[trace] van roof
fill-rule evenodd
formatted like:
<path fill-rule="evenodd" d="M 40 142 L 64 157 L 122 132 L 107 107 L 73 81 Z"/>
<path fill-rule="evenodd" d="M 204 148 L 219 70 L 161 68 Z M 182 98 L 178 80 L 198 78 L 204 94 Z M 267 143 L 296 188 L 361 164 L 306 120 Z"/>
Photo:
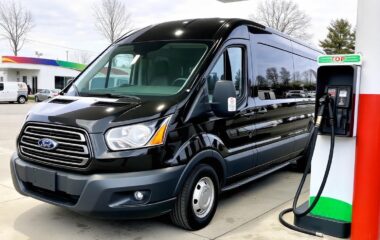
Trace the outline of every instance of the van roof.
<path fill-rule="evenodd" d="M 323 54 L 321 50 L 297 39 L 291 37 L 278 31 L 250 20 L 235 18 L 200 18 L 198 19 L 190 19 L 166 22 L 153 25 L 131 32 L 117 41 L 117 43 L 123 44 L 130 43 L 144 42 L 166 40 L 210 40 L 215 41 L 221 38 L 225 38 L 236 28 L 243 25 L 251 27 L 278 35 L 319 52 Z"/>

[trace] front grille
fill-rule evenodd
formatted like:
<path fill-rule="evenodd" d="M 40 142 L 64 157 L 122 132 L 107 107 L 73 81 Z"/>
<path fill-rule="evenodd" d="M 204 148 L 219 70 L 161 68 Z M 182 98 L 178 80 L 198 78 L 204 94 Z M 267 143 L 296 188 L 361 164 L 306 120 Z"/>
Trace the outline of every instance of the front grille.
<path fill-rule="evenodd" d="M 34 161 L 47 164 L 62 165 L 78 167 L 82 167 L 86 166 L 90 159 L 90 154 L 87 134 L 84 130 L 76 128 L 58 125 L 42 124 L 32 123 L 34 124 L 28 124 L 24 129 L 20 137 L 18 146 L 21 154 L 31 160 Z M 53 150 L 49 150 L 42 148 L 38 145 L 38 141 L 44 138 L 48 138 L 53 140 L 58 143 L 57 147 Z"/>

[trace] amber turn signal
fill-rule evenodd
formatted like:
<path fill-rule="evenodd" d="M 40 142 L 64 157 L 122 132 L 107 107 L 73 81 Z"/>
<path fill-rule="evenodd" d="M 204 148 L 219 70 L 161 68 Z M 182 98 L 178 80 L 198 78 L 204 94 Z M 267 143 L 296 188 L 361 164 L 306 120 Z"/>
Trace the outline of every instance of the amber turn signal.
<path fill-rule="evenodd" d="M 160 127 L 152 138 L 149 143 L 149 145 L 156 145 L 163 144 L 165 139 L 165 136 L 168 125 L 168 121 L 165 121 Z"/>

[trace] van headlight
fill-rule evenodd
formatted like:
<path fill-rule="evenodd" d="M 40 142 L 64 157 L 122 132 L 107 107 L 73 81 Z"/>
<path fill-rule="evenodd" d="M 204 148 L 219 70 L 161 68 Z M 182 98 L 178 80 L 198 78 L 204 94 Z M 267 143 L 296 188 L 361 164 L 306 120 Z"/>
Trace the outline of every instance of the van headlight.
<path fill-rule="evenodd" d="M 113 128 L 107 131 L 105 135 L 106 142 L 109 148 L 114 151 L 132 149 L 151 146 L 160 145 L 164 143 L 168 126 L 171 116 L 170 116 L 160 121 L 155 121 Z"/>

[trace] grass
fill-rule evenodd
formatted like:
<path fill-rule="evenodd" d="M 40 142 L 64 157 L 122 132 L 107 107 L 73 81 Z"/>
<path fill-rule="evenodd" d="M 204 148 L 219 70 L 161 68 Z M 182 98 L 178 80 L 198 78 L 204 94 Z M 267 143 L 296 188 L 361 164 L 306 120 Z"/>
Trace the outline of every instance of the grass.
<path fill-rule="evenodd" d="M 30 102 L 34 102 L 35 100 L 34 96 L 35 97 L 34 95 L 28 95 L 28 101 Z"/>

